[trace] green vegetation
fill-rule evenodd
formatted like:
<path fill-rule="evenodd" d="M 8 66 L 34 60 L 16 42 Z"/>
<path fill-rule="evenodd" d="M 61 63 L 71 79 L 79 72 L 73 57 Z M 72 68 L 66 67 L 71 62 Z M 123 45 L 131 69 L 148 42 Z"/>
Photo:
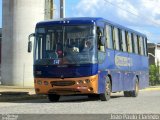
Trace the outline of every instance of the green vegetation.
<path fill-rule="evenodd" d="M 150 80 L 150 84 L 151 86 L 160 85 L 160 78 L 159 80 L 160 76 L 159 74 L 160 72 L 160 68 L 159 63 L 156 67 L 156 65 L 150 65 L 149 76 L 150 74 L 149 78 Z"/>

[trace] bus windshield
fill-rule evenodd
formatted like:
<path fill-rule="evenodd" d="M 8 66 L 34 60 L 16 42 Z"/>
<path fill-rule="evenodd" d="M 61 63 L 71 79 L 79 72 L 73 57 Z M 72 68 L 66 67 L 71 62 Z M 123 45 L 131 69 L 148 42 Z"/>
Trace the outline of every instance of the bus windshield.
<path fill-rule="evenodd" d="M 97 63 L 96 47 L 95 32 L 94 26 L 90 25 L 78 25 L 76 26 L 57 26 L 38 28 L 36 30 L 35 50 L 35 64 L 40 65 L 48 65 L 67 64 L 80 64 Z"/>

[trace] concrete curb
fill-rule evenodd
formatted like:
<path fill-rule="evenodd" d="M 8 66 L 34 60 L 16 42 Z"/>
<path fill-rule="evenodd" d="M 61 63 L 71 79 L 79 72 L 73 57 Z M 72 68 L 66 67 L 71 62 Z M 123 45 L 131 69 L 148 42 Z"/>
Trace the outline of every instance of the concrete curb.
<path fill-rule="evenodd" d="M 0 85 L 0 88 L 5 89 L 34 89 L 34 87 L 26 87 L 14 86 L 8 86 Z"/>
<path fill-rule="evenodd" d="M 157 87 L 150 87 L 152 88 L 147 88 L 140 91 L 160 91 L 160 87 L 155 88 Z"/>
<path fill-rule="evenodd" d="M 24 95 L 20 96 L 22 95 L 18 96 L 13 96 L 7 95 L 9 96 L 2 96 L 4 95 L 0 96 L 0 102 L 10 102 L 17 101 L 28 100 L 41 99 L 45 99 L 48 97 L 45 95 Z"/>
<path fill-rule="evenodd" d="M 19 101 L 26 100 L 41 99 L 45 99 L 48 97 L 45 95 L 37 95 L 36 96 L 35 91 L 33 87 L 27 87 L 23 88 L 25 87 L 11 86 L 4 86 L 0 85 L 0 102 L 8 102 Z"/>

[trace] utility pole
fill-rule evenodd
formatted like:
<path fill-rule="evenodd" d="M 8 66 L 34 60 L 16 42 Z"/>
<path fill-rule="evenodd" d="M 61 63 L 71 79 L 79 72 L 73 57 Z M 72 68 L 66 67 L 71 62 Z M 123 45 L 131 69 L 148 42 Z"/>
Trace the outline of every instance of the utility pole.
<path fill-rule="evenodd" d="M 65 16 L 65 0 L 60 0 L 60 18 L 64 18 Z"/>
<path fill-rule="evenodd" d="M 53 0 L 45 0 L 45 20 L 53 19 L 53 8 L 54 10 L 53 5 Z"/>

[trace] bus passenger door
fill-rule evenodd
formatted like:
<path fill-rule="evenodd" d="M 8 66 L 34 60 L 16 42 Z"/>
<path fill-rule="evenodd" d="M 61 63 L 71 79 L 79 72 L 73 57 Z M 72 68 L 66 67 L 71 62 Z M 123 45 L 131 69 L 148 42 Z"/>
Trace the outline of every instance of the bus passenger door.
<path fill-rule="evenodd" d="M 99 61 L 98 66 L 98 76 L 99 74 L 98 83 L 98 92 L 100 93 L 104 93 L 106 88 L 105 89 L 106 85 L 105 87 L 106 81 L 107 72 L 106 69 L 107 69 L 106 62 L 107 62 L 106 59 L 106 53 L 105 40 L 105 36 L 104 23 L 102 22 L 98 22 L 100 23 L 96 23 L 98 24 L 96 32 L 97 36 L 97 40 L 98 56 L 98 63 Z"/>

